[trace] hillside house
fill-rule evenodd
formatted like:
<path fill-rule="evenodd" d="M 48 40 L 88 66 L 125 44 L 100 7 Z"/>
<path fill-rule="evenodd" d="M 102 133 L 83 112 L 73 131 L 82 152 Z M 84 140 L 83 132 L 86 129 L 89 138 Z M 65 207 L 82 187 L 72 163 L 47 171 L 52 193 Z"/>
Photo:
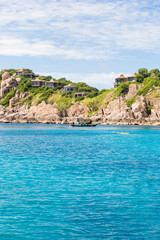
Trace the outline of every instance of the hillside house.
<path fill-rule="evenodd" d="M 134 73 L 130 76 L 128 76 L 128 80 L 129 82 L 137 80 L 136 79 L 137 72 L 136 74 L 136 72 Z"/>
<path fill-rule="evenodd" d="M 40 87 L 44 85 L 45 85 L 45 81 L 44 80 L 40 80 L 39 78 L 34 79 L 36 80 L 31 80 L 31 83 L 32 87 Z"/>
<path fill-rule="evenodd" d="M 88 93 L 84 92 L 77 92 L 74 94 L 74 98 L 80 97 L 84 97 L 88 95 Z"/>
<path fill-rule="evenodd" d="M 126 77 L 122 74 L 117 78 L 115 79 L 114 88 L 116 88 L 123 82 L 131 82 L 136 80 L 136 77 L 137 73 L 134 73 L 130 76 Z"/>
<path fill-rule="evenodd" d="M 122 74 L 117 78 L 115 80 L 114 87 L 116 88 L 117 87 L 123 82 L 127 82 L 127 77 L 126 77 Z"/>
<path fill-rule="evenodd" d="M 61 84 L 57 81 L 54 81 L 52 78 L 50 81 L 46 81 L 45 84 L 46 88 L 47 87 L 53 88 L 58 86 L 59 85 Z"/>
<path fill-rule="evenodd" d="M 63 90 L 68 94 L 69 94 L 73 92 L 75 89 L 76 91 L 76 87 L 74 85 L 70 84 L 69 84 L 65 86 L 64 85 Z"/>
<path fill-rule="evenodd" d="M 20 69 L 16 72 L 16 76 L 18 76 L 22 74 L 24 74 L 26 78 L 36 79 L 35 78 L 39 76 L 33 73 L 27 72 L 28 71 L 23 68 L 22 69 Z"/>

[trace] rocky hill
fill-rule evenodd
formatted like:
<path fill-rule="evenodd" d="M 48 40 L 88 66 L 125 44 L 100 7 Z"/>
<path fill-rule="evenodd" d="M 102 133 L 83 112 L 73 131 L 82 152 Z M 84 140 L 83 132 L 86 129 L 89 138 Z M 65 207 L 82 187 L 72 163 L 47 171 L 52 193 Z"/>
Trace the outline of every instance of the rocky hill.
<path fill-rule="evenodd" d="M 154 75 L 141 78 L 142 81 L 123 83 L 116 89 L 104 90 L 99 91 L 96 89 L 90 87 L 84 83 L 78 83 L 76 88 L 80 91 L 85 91 L 90 94 L 85 97 L 75 99 L 73 95 L 64 93 L 63 86 L 70 81 L 65 80 L 64 78 L 59 80 L 61 85 L 57 88 L 53 89 L 45 87 L 36 88 L 31 86 L 31 79 L 25 78 L 24 75 L 16 77 L 16 71 L 10 70 L 6 71 L 2 71 L 1 76 L 0 91 L 1 95 L 0 106 L 0 122 L 5 123 L 69 123 L 76 122 L 78 118 L 90 118 L 94 121 L 102 124 L 135 125 L 160 125 L 160 83 L 159 76 Z"/>

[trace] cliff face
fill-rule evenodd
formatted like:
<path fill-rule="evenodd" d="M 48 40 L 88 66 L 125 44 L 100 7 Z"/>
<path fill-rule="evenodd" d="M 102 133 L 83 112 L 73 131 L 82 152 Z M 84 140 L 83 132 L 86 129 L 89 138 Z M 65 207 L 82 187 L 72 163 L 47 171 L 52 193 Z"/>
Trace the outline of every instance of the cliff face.
<path fill-rule="evenodd" d="M 119 125 L 123 124 L 130 125 L 134 124 L 151 125 L 156 125 L 160 124 L 160 103 L 159 99 L 160 95 L 160 88 L 155 88 L 156 96 L 153 95 L 155 94 L 152 90 L 145 96 L 137 96 L 134 103 L 133 103 L 131 107 L 127 107 L 127 101 L 133 98 L 137 93 L 139 89 L 139 88 L 136 84 L 132 84 L 129 86 L 129 90 L 128 92 L 125 96 L 121 97 L 121 96 L 114 99 L 112 96 L 107 96 L 106 100 L 104 101 L 108 103 L 107 106 L 104 105 L 100 107 L 99 112 L 99 116 L 102 120 L 101 121 L 105 123 L 112 124 L 119 124 Z"/>
<path fill-rule="evenodd" d="M 22 93 L 17 90 L 17 85 L 20 79 L 15 79 L 9 75 L 5 74 L 1 83 L 1 96 L 3 101 L 3 95 L 10 90 L 15 90 L 15 95 L 9 101 L 9 106 L 5 107 L 0 104 L 0 122 L 25 123 L 69 123 L 76 122 L 77 118 L 84 117 L 89 117 L 95 122 L 106 124 L 118 124 L 120 125 L 125 124 L 130 125 L 134 124 L 147 125 L 160 125 L 160 88 L 155 88 L 150 90 L 145 96 L 139 95 L 135 96 L 141 87 L 136 84 L 129 85 L 128 91 L 125 95 L 116 97 L 113 90 L 104 100 L 103 103 L 96 112 L 92 112 L 85 101 L 77 102 L 73 102 L 71 106 L 67 109 L 63 110 L 58 110 L 58 106 L 55 101 L 46 104 L 43 100 L 37 107 L 33 101 L 30 107 L 28 105 L 24 100 L 30 96 L 29 92 Z M 128 106 L 128 101 L 135 97 L 135 98 L 131 106 Z"/>

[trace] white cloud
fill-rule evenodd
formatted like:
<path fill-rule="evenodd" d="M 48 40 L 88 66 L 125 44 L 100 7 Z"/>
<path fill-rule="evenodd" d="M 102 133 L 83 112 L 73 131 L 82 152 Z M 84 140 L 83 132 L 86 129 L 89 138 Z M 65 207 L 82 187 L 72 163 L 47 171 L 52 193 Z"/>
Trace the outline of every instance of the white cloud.
<path fill-rule="evenodd" d="M 84 59 L 88 60 L 93 58 L 97 60 L 99 56 L 98 56 L 89 50 L 85 49 L 84 51 L 80 52 L 76 49 L 72 48 L 69 49 L 64 46 L 57 47 L 53 42 L 49 41 L 35 39 L 31 41 L 31 40 L 17 38 L 13 38 L 4 36 L 5 37 L 1 37 L 0 42 L 0 55 L 11 56 L 28 56 L 26 55 L 35 56 L 50 56 L 63 57 L 69 59 Z"/>
<path fill-rule="evenodd" d="M 1 33 L 0 44 L 0 55 L 28 55 L 35 56 L 39 55 L 54 56 L 59 56 L 63 58 L 76 59 L 104 59 L 113 57 L 121 50 L 140 50 L 160 53 L 159 43 L 160 41 L 160 14 L 159 16 L 160 4 L 158 0 L 141 0 L 143 1 L 135 0 L 131 1 L 123 0 L 124 1 L 116 0 L 99 1 L 93 0 L 45 0 L 7 0 L 9 1 L 0 0 L 0 7 L 1 11 L 0 18 L 0 29 Z M 19 48 L 15 46 L 19 43 Z"/>

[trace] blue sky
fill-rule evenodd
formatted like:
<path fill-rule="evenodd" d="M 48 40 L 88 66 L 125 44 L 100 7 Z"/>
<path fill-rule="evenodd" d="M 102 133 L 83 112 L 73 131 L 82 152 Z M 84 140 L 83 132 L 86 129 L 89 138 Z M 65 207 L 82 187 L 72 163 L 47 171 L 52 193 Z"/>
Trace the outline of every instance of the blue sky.
<path fill-rule="evenodd" d="M 113 82 L 115 77 L 122 73 L 127 75 L 131 74 L 141 67 L 145 67 L 149 69 L 155 68 L 159 68 L 160 50 L 160 1 L 156 0 L 96 0 L 22 0 L 0 0 L 0 8 L 1 12 L 0 19 L 0 68 L 31 68 L 36 73 L 40 73 L 46 75 L 51 75 L 56 78 L 64 77 L 74 81 L 84 81 L 98 88 L 109 88 L 113 86 Z"/>

